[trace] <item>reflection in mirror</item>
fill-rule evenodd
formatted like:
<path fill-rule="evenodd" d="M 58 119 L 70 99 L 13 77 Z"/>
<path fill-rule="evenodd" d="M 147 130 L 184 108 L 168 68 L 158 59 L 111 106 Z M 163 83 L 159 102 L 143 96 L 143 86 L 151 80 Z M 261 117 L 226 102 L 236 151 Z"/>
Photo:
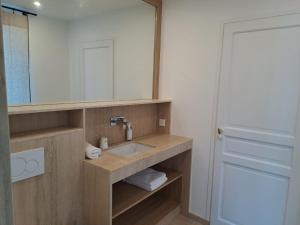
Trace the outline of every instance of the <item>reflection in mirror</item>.
<path fill-rule="evenodd" d="M 51 103 L 77 101 L 100 101 L 146 99 L 152 99 L 155 19 L 155 8 L 141 0 L 42 0 L 38 1 L 30 0 L 2 0 L 2 17 L 3 33 L 8 100 L 9 105 Z"/>

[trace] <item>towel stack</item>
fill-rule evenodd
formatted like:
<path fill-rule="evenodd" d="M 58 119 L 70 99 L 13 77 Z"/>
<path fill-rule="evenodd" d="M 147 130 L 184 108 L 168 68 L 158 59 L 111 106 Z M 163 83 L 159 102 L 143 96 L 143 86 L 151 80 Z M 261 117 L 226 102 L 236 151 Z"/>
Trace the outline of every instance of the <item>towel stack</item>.
<path fill-rule="evenodd" d="M 86 157 L 89 159 L 95 159 L 99 158 L 99 155 L 100 157 L 102 151 L 101 149 L 94 146 L 91 146 L 93 145 L 87 143 L 86 146 Z"/>
<path fill-rule="evenodd" d="M 149 168 L 134 175 L 130 177 L 125 179 L 124 181 L 128 183 L 141 188 L 148 191 L 153 191 L 157 189 L 165 183 L 168 179 L 166 175 L 166 173 L 160 172 Z"/>

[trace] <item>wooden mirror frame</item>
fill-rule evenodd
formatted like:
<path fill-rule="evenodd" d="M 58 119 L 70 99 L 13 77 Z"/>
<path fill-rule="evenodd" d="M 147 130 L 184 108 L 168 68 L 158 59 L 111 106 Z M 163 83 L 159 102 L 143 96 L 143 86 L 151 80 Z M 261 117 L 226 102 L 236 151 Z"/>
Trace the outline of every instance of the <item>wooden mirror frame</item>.
<path fill-rule="evenodd" d="M 145 2 L 151 5 L 156 8 L 155 19 L 155 27 L 154 56 L 153 75 L 153 85 L 152 98 L 154 99 L 158 99 L 159 97 L 159 87 L 160 67 L 160 61 L 161 41 L 161 34 L 162 14 L 162 0 L 142 0 Z"/>

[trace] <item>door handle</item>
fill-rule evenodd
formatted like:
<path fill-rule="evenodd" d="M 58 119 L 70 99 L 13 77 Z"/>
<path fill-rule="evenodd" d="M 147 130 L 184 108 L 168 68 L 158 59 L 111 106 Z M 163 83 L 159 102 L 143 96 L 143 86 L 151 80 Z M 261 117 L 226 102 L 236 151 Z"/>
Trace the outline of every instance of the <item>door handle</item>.
<path fill-rule="evenodd" d="M 219 128 L 218 127 L 217 134 L 219 139 L 222 139 L 223 138 L 224 130 L 225 129 Z"/>

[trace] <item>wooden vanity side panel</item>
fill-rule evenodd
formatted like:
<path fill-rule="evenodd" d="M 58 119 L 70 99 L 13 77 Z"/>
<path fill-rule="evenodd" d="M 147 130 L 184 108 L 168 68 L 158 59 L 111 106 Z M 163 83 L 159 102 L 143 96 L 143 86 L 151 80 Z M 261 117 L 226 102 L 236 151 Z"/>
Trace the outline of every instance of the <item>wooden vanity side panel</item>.
<path fill-rule="evenodd" d="M 15 225 L 78 225 L 82 225 L 82 200 L 83 186 L 82 182 L 83 176 L 82 172 L 84 155 L 84 139 L 83 130 L 78 130 L 71 133 L 47 138 L 43 138 L 27 141 L 11 142 L 11 151 L 14 153 L 41 147 L 45 147 L 45 174 L 17 182 L 13 184 L 13 202 Z"/>
<path fill-rule="evenodd" d="M 189 150 L 165 161 L 160 164 L 160 166 L 166 167 L 177 171 L 182 173 L 182 177 L 181 198 L 181 213 L 186 216 L 190 215 L 189 214 L 189 210 L 190 190 L 191 172 L 192 154 L 192 150 Z M 174 197 L 175 199 L 177 195 L 178 194 L 176 190 L 174 193 L 173 191 Z"/>
<path fill-rule="evenodd" d="M 158 115 L 158 104 L 152 104 L 150 105 L 142 105 L 130 106 L 114 107 L 106 108 L 90 109 L 86 109 L 86 141 L 93 145 L 99 146 L 99 141 L 102 136 L 108 137 L 109 143 L 110 145 L 119 143 L 124 142 L 126 137 L 125 134 L 126 133 L 122 126 L 118 126 L 110 127 L 110 118 L 113 116 L 124 116 L 128 121 L 132 123 L 133 131 L 133 138 L 137 138 L 145 136 L 152 134 L 157 133 Z"/>
<path fill-rule="evenodd" d="M 83 194 L 84 199 L 83 203 L 84 225 L 112 225 L 112 186 L 110 181 L 111 177 L 109 173 L 105 171 L 95 167 L 87 163 L 84 163 L 84 196 Z"/>

